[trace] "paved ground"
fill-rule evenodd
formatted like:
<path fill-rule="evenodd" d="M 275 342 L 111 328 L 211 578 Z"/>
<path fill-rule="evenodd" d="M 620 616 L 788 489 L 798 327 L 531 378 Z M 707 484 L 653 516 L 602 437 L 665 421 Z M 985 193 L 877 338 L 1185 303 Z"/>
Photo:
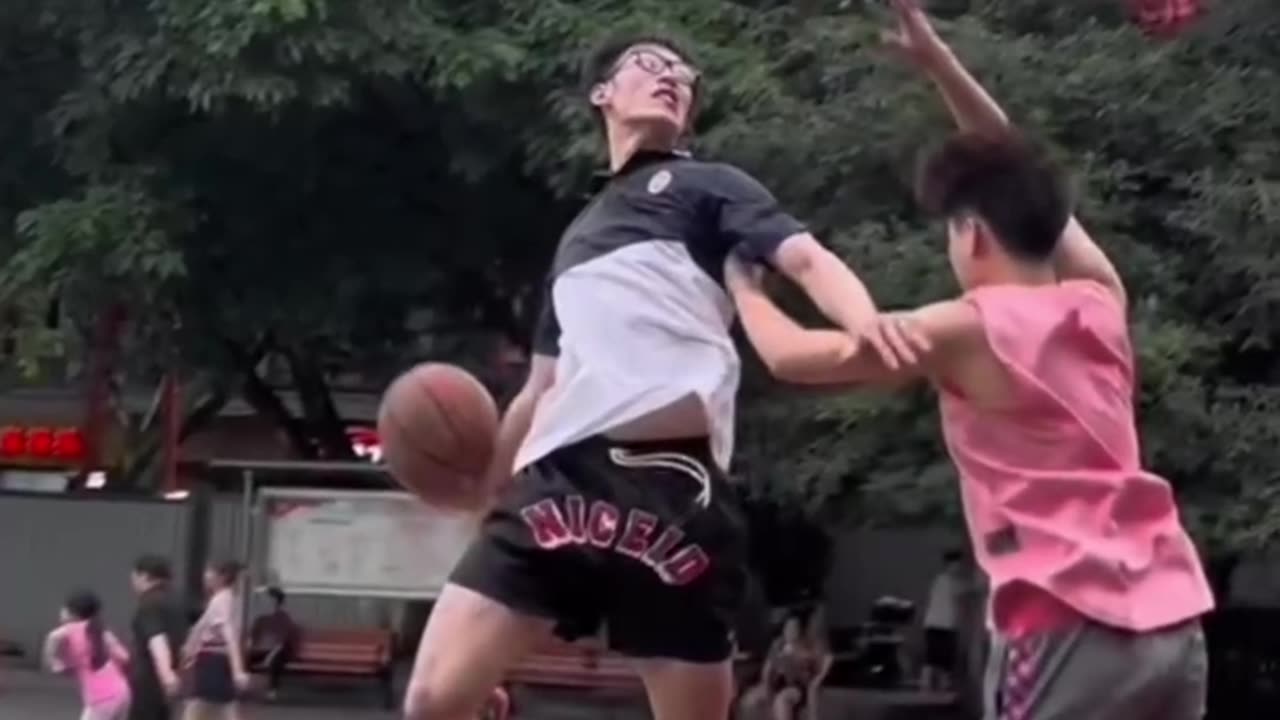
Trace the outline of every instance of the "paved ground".
<path fill-rule="evenodd" d="M 73 720 L 79 716 L 80 705 L 75 686 L 69 679 L 38 674 L 24 670 L 3 669 L 0 675 L 0 720 Z M 340 720 L 391 720 L 397 717 L 395 713 L 375 710 L 376 700 L 372 693 L 365 694 L 347 689 L 342 693 L 306 698 L 306 703 L 301 705 L 254 705 L 248 715 L 251 720 Z"/>
<path fill-rule="evenodd" d="M 369 688 L 346 686 L 327 690 L 316 688 L 291 690 L 279 703 L 250 705 L 246 714 L 248 720 L 398 720 L 398 713 L 379 709 L 377 695 Z M 0 665 L 0 720 L 74 720 L 80 713 L 79 698 L 70 680 Z M 938 699 L 902 693 L 884 693 L 832 690 L 824 695 L 821 717 L 825 720 L 867 720 L 919 718 L 933 720 L 960 717 L 940 708 Z M 649 713 L 637 703 L 604 700 L 594 701 L 570 694 L 542 693 L 535 696 L 516 696 L 517 720 L 649 720 Z"/>
<path fill-rule="evenodd" d="M 247 720 L 398 720 L 398 713 L 378 709 L 378 698 L 371 688 L 347 686 L 326 691 L 318 688 L 291 690 L 277 703 L 256 703 L 248 706 Z M 69 679 L 40 674 L 27 670 L 0 666 L 0 720 L 73 720 L 78 717 L 81 709 L 75 686 Z M 522 720 L 646 720 L 649 716 L 644 710 L 626 702 L 584 702 L 579 698 L 551 694 L 520 698 L 518 717 Z"/>

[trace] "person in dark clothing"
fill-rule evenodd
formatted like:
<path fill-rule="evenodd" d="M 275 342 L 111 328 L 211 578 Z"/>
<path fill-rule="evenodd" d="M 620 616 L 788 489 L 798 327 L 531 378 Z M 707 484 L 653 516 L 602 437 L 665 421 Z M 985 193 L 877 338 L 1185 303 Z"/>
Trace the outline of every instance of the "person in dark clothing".
<path fill-rule="evenodd" d="M 133 649 L 129 677 L 133 700 L 129 715 L 130 720 L 167 720 L 171 715 L 171 703 L 179 691 L 178 650 L 182 647 L 186 625 L 182 612 L 170 590 L 171 570 L 168 561 L 162 557 L 147 554 L 136 561 L 132 570 L 131 583 L 139 598 L 138 605 L 131 624 Z"/>
<path fill-rule="evenodd" d="M 273 603 L 272 611 L 260 616 L 254 620 L 251 630 L 250 654 L 253 665 L 258 668 L 266 668 L 268 675 L 268 696 L 273 698 L 278 690 L 280 676 L 294 651 L 298 637 L 298 627 L 285 608 L 286 594 L 278 588 L 270 588 L 267 592 Z"/>

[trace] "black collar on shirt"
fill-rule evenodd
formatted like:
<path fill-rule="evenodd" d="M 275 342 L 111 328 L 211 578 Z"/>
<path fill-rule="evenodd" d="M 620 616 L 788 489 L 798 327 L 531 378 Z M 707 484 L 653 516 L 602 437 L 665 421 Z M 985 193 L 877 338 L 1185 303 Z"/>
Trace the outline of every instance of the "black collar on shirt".
<path fill-rule="evenodd" d="M 593 174 L 591 188 L 592 192 L 599 192 L 610 180 L 624 176 L 641 168 L 655 163 L 678 159 L 684 159 L 692 157 L 691 153 L 681 150 L 662 151 L 658 150 L 641 149 L 632 155 L 623 166 L 615 172 L 607 170 L 600 170 Z"/>

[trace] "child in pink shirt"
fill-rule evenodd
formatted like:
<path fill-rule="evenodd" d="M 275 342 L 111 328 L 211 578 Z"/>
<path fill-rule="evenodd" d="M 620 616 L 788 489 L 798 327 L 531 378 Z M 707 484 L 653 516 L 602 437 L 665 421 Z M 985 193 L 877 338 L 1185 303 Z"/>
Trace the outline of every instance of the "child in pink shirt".
<path fill-rule="evenodd" d="M 999 654 L 993 720 L 1199 720 L 1204 712 L 1208 659 L 1199 620 L 1214 604 L 1200 558 L 1183 526 L 1168 482 L 1142 468 L 1134 408 L 1135 375 L 1124 285 L 1107 257 L 1073 216 L 1062 175 L 1009 125 L 1002 110 L 965 70 L 913 0 L 894 0 L 901 27 L 887 38 L 893 50 L 930 76 L 961 128 L 922 165 L 918 193 L 924 205 L 947 219 L 949 260 L 964 292 L 960 297 L 906 312 L 868 318 L 860 335 L 802 329 L 780 311 L 761 290 L 757 275 L 731 259 L 725 275 L 747 333 L 774 375 L 796 383 L 893 385 L 924 378 L 937 390 L 946 445 L 959 474 L 966 520 L 975 555 L 991 582 L 991 613 L 1004 646 Z"/>
<path fill-rule="evenodd" d="M 129 659 L 129 653 L 111 632 L 103 628 L 100 618 L 100 602 L 92 592 L 82 591 L 71 594 L 61 612 L 63 624 L 49 634 L 45 644 L 45 661 L 53 672 L 73 674 L 78 681 L 84 705 L 82 720 L 125 720 L 131 699 L 128 683 L 123 670 Z"/>

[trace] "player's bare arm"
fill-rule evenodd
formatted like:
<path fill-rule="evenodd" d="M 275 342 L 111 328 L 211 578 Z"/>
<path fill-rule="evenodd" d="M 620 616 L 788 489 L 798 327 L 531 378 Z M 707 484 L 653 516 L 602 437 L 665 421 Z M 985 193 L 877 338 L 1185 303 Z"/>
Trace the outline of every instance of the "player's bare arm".
<path fill-rule="evenodd" d="M 845 263 L 807 232 L 791 236 L 782 242 L 773 258 L 772 264 L 781 273 L 797 284 L 826 317 L 850 333 L 858 333 L 872 326 L 876 321 L 878 314 L 874 301 L 863 283 Z"/>
<path fill-rule="evenodd" d="M 1011 130 L 1011 124 L 1005 112 L 990 94 L 972 75 L 938 33 L 916 0 L 893 0 L 899 28 L 885 35 L 886 43 L 893 51 L 930 78 L 938 89 L 959 128 L 964 131 L 987 135 L 1007 133 Z M 1075 217 L 1071 217 L 1058 248 L 1054 264 L 1059 276 L 1065 279 L 1086 279 L 1100 283 L 1123 305 L 1128 302 L 1125 287 L 1113 264 Z"/>
<path fill-rule="evenodd" d="M 879 313 L 873 299 L 864 284 L 853 270 L 809 233 L 803 232 L 791 236 L 782 241 L 770 259 L 770 264 L 782 274 L 798 285 L 825 316 L 845 331 L 845 337 L 858 337 L 873 350 L 881 354 L 883 362 L 891 368 L 916 362 L 910 353 L 887 342 L 877 330 L 879 326 Z M 750 269 L 737 263 L 737 272 L 758 272 L 760 268 Z"/>
<path fill-rule="evenodd" d="M 896 386 L 913 380 L 947 374 L 950 364 L 961 359 L 967 348 L 978 345 L 965 340 L 980 337 L 981 331 L 976 312 L 964 301 L 949 301 L 933 304 L 908 312 L 880 314 L 872 327 L 856 336 L 836 330 L 805 329 L 775 305 L 764 291 L 757 276 L 735 261 L 730 261 L 726 269 L 726 280 L 748 337 L 773 375 L 786 382 L 813 385 L 863 385 Z"/>
<path fill-rule="evenodd" d="M 767 265 L 797 284 L 820 311 L 831 321 L 851 334 L 858 335 L 876 326 L 877 308 L 865 285 L 843 261 L 823 245 L 796 220 L 780 210 L 773 195 L 757 181 L 736 168 L 723 165 L 714 178 L 710 194 L 716 207 L 714 228 L 734 249 L 733 254 L 755 265 Z M 906 362 L 903 358 L 889 357 L 887 363 Z M 876 346 L 888 353 L 891 348 Z"/>
<path fill-rule="evenodd" d="M 554 382 L 556 361 L 554 356 L 535 353 L 531 357 L 530 369 L 525 384 L 513 399 L 502 418 L 488 475 L 488 487 L 492 489 L 491 496 L 497 496 L 511 483 L 512 468 L 516 453 L 528 433 L 538 401 Z"/>

